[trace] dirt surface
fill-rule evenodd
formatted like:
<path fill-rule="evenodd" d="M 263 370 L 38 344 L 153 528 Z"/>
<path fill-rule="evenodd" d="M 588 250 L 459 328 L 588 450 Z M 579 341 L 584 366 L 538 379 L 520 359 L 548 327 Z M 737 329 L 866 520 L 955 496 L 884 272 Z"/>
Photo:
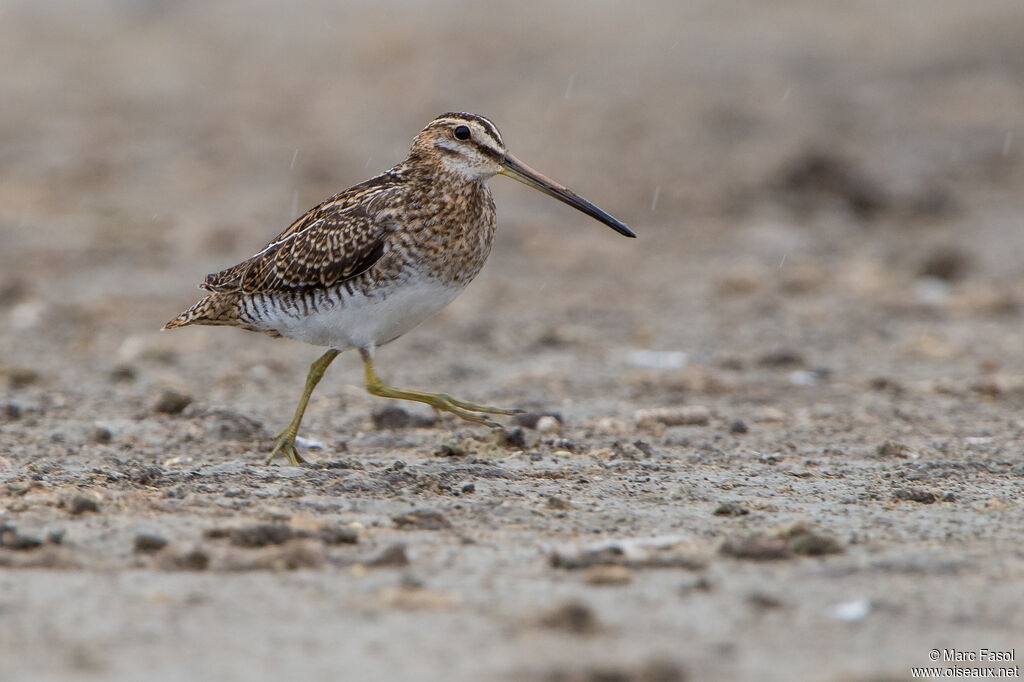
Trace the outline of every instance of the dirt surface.
<path fill-rule="evenodd" d="M 1024 658 L 1024 126 L 1024 11 L 1017 1 L 913 2 L 659 3 L 513 4 L 311 3 L 7 2 L 0 11 L 0 473 L 0 680 L 348 679 L 545 680 L 903 680 L 936 649 L 1011 649 Z M 288 422 L 315 348 L 230 329 L 158 330 L 195 299 L 202 276 L 248 257 L 306 207 L 402 159 L 412 136 L 437 113 L 470 110 L 493 117 L 516 155 L 622 218 L 640 235 L 634 242 L 516 183 L 494 180 L 500 234 L 485 272 L 449 309 L 378 353 L 378 369 L 389 382 L 531 411 L 499 433 L 365 395 L 358 356 L 342 355 L 314 394 L 303 429 L 315 467 L 263 466 L 271 436 Z"/>

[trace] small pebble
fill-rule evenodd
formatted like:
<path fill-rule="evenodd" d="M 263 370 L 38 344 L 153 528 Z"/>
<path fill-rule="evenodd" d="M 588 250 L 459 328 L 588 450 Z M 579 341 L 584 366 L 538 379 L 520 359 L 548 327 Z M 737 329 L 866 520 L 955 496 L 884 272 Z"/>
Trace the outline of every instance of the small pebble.
<path fill-rule="evenodd" d="M 110 370 L 109 375 L 110 380 L 114 382 L 127 382 L 134 381 L 137 376 L 137 371 L 132 365 L 124 364 L 118 364 Z"/>
<path fill-rule="evenodd" d="M 804 360 L 803 355 L 794 349 L 788 348 L 779 348 L 768 352 L 759 357 L 757 361 L 760 366 L 767 367 L 779 367 L 798 366 L 804 364 Z"/>
<path fill-rule="evenodd" d="M 596 615 L 588 605 L 578 601 L 568 601 L 550 610 L 541 617 L 540 622 L 547 627 L 565 630 L 575 634 L 591 634 L 600 628 Z"/>
<path fill-rule="evenodd" d="M 655 456 L 655 451 L 653 447 L 647 442 L 643 440 L 637 440 L 633 442 L 633 446 L 639 450 L 644 456 L 649 458 Z"/>
<path fill-rule="evenodd" d="M 689 547 L 681 546 L 675 539 L 665 539 L 659 542 L 651 544 L 644 543 L 636 544 L 629 541 L 612 541 L 603 545 L 580 547 L 565 547 L 554 550 L 549 556 L 549 563 L 554 568 L 569 570 L 587 569 L 594 566 L 607 565 L 625 566 L 632 569 L 666 569 L 705 570 L 707 563 L 705 557 L 695 553 Z"/>
<path fill-rule="evenodd" d="M 755 560 L 759 561 L 787 559 L 797 555 L 806 556 L 821 556 L 843 552 L 843 547 L 837 540 L 814 530 L 802 523 L 797 523 L 787 529 L 770 536 L 755 535 L 726 541 L 719 550 L 721 554 L 741 559 Z"/>
<path fill-rule="evenodd" d="M 435 450 L 433 454 L 439 457 L 461 457 L 471 453 L 469 449 L 464 441 L 456 438 L 452 438 L 440 444 Z"/>
<path fill-rule="evenodd" d="M 728 540 L 721 545 L 719 553 L 736 558 L 760 561 L 777 560 L 790 558 L 792 554 L 783 538 L 777 537 L 749 537 L 738 539 Z"/>
<path fill-rule="evenodd" d="M 227 409 L 219 408 L 205 411 L 201 416 L 201 423 L 206 432 L 207 436 L 219 440 L 242 441 L 253 441 L 268 437 L 261 423 L 243 414 Z"/>
<path fill-rule="evenodd" d="M 546 506 L 550 509 L 566 511 L 564 510 L 570 510 L 574 507 L 568 499 L 556 495 L 552 495 L 547 498 Z"/>
<path fill-rule="evenodd" d="M 164 548 L 158 555 L 158 566 L 164 570 L 183 571 L 202 571 L 208 569 L 210 562 L 209 554 L 200 546 L 194 545 L 171 545 Z"/>
<path fill-rule="evenodd" d="M 7 369 L 7 377 L 10 388 L 14 390 L 22 389 L 38 382 L 40 378 L 39 372 L 29 368 L 16 368 Z"/>
<path fill-rule="evenodd" d="M 985 376 L 971 384 L 971 390 L 983 395 L 990 397 L 998 397 L 1007 392 L 1007 385 L 1005 379 L 999 376 Z"/>
<path fill-rule="evenodd" d="M 747 603 L 756 610 L 765 611 L 780 608 L 785 605 L 780 598 L 764 592 L 752 592 L 747 597 Z"/>
<path fill-rule="evenodd" d="M 322 543 L 307 539 L 296 539 L 280 545 L 262 548 L 252 551 L 240 551 L 228 552 L 222 559 L 222 567 L 228 570 L 245 571 L 257 570 L 286 571 L 322 568 L 326 562 L 326 552 Z"/>
<path fill-rule="evenodd" d="M 154 406 L 155 411 L 162 414 L 175 415 L 180 414 L 193 400 L 191 396 L 171 388 L 167 388 L 162 391 L 157 400 Z"/>
<path fill-rule="evenodd" d="M 30 287 L 26 281 L 13 277 L 5 277 L 0 284 L 0 306 L 10 306 L 18 303 L 28 298 L 30 294 Z"/>
<path fill-rule="evenodd" d="M 11 523 L 0 524 L 0 547 L 15 550 L 28 550 L 37 548 L 43 544 L 43 540 L 39 536 L 18 531 Z"/>
<path fill-rule="evenodd" d="M 714 588 L 714 584 L 707 575 L 701 575 L 686 581 L 680 585 L 679 590 L 683 596 L 696 592 L 709 592 Z"/>
<path fill-rule="evenodd" d="M 939 496 L 934 492 L 919 488 L 902 488 L 896 490 L 893 495 L 893 499 L 897 501 L 911 501 L 923 504 L 932 504 L 939 500 Z"/>
<path fill-rule="evenodd" d="M 165 547 L 168 543 L 167 539 L 154 533 L 144 532 L 139 532 L 134 539 L 134 551 L 140 553 L 147 553 L 159 551 Z"/>
<path fill-rule="evenodd" d="M 675 426 L 690 425 L 701 426 L 706 425 L 710 422 L 711 416 L 710 410 L 706 407 L 701 405 L 692 405 L 688 406 L 648 408 L 635 411 L 634 418 L 639 426 L 647 426 L 653 424 L 662 424 L 668 426 Z"/>
<path fill-rule="evenodd" d="M 622 421 L 618 419 L 610 417 L 602 417 L 592 422 L 592 428 L 595 433 L 605 435 L 620 435 L 631 429 Z"/>
<path fill-rule="evenodd" d="M 629 584 L 633 578 L 633 573 L 627 566 L 617 565 L 597 565 L 586 570 L 583 576 L 584 582 L 591 585 L 600 586 L 619 586 Z"/>
<path fill-rule="evenodd" d="M 687 353 L 680 351 L 633 350 L 626 355 L 626 363 L 633 367 L 661 370 L 670 370 L 682 368 L 688 361 Z"/>
<path fill-rule="evenodd" d="M 744 434 L 749 432 L 749 428 L 746 423 L 742 420 L 737 419 L 730 422 L 729 427 L 729 432 L 735 434 Z"/>
<path fill-rule="evenodd" d="M 111 442 L 113 435 L 109 428 L 99 425 L 95 425 L 90 432 L 90 440 L 96 443 L 103 444 L 107 444 Z"/>
<path fill-rule="evenodd" d="M 903 393 L 903 387 L 898 381 L 891 377 L 881 376 L 873 377 L 869 382 L 869 386 L 872 390 L 881 391 L 890 391 L 894 393 Z"/>
<path fill-rule="evenodd" d="M 822 375 L 815 371 L 802 369 L 791 372 L 789 376 L 789 381 L 791 385 L 799 387 L 810 387 L 815 386 L 821 383 Z"/>
<path fill-rule="evenodd" d="M 365 565 L 375 567 L 387 567 L 408 566 L 410 562 L 405 545 L 401 543 L 395 543 L 384 549 L 380 554 L 366 562 Z"/>
<path fill-rule="evenodd" d="M 915 302 L 924 308 L 933 309 L 942 309 L 949 305 L 952 294 L 950 284 L 946 281 L 929 277 L 924 277 L 915 281 L 912 290 Z"/>
<path fill-rule="evenodd" d="M 350 544 L 354 544 L 358 543 L 359 535 L 357 528 L 349 525 L 323 524 L 319 529 L 308 535 L 308 537 L 319 538 L 329 545 Z M 298 533 L 302 537 L 307 537 L 307 533 Z"/>
<path fill-rule="evenodd" d="M 513 416 L 512 421 L 516 426 L 532 429 L 537 429 L 539 421 L 544 417 L 552 417 L 560 423 L 564 421 L 559 413 L 536 413 L 528 412 L 519 414 Z"/>
<path fill-rule="evenodd" d="M 536 430 L 542 433 L 554 433 L 560 430 L 562 422 L 552 416 L 544 415 L 536 422 Z"/>
<path fill-rule="evenodd" d="M 685 682 L 691 678 L 685 667 L 674 661 L 655 658 L 640 665 L 623 663 L 589 662 L 576 667 L 551 669 L 542 679 L 552 682 Z"/>
<path fill-rule="evenodd" d="M 888 440 L 876 447 L 876 453 L 879 457 L 918 458 L 919 454 L 912 448 L 902 443 L 892 440 Z"/>
<path fill-rule="evenodd" d="M 712 513 L 716 516 L 721 516 L 736 517 L 749 514 L 749 511 L 738 503 L 732 502 L 721 503 Z"/>
<path fill-rule="evenodd" d="M 557 438 L 545 442 L 557 451 L 553 454 L 580 453 L 585 449 L 572 440 L 564 438 Z M 638 441 L 642 443 L 644 441 Z"/>
<path fill-rule="evenodd" d="M 404 514 L 392 516 L 392 520 L 398 528 L 408 530 L 412 529 L 425 530 L 438 530 L 447 529 L 452 527 L 451 523 L 438 511 L 430 509 L 418 509 Z"/>
<path fill-rule="evenodd" d="M 99 512 L 99 504 L 94 498 L 81 494 L 76 494 L 63 503 L 69 513 L 73 515 L 79 515 L 86 512 Z"/>
<path fill-rule="evenodd" d="M 967 253 L 956 247 L 947 246 L 936 249 L 926 256 L 919 267 L 917 273 L 920 277 L 933 278 L 947 282 L 957 281 L 963 278 L 969 270 L 971 265 L 971 258 Z"/>
<path fill-rule="evenodd" d="M 779 409 L 771 406 L 766 406 L 759 409 L 753 420 L 760 423 L 782 422 L 787 419 L 786 413 Z"/>
<path fill-rule="evenodd" d="M 476 489 L 474 483 L 469 482 L 462 485 L 460 489 L 461 493 L 466 494 L 470 494 L 474 493 Z"/>
<path fill-rule="evenodd" d="M 518 427 L 510 431 L 502 429 L 497 436 L 499 444 L 504 447 L 522 450 L 527 447 L 527 442 L 524 428 Z"/>
<path fill-rule="evenodd" d="M 869 599 L 865 598 L 860 598 L 834 604 L 828 608 L 826 613 L 830 618 L 844 622 L 854 623 L 862 620 L 871 612 L 871 603 Z"/>
<path fill-rule="evenodd" d="M 795 554 L 805 556 L 821 556 L 842 553 L 843 548 L 839 541 L 832 537 L 818 532 L 803 524 L 798 523 L 783 533 L 783 537 L 787 539 L 790 550 Z"/>
<path fill-rule="evenodd" d="M 280 524 L 259 524 L 238 528 L 230 529 L 228 533 L 230 544 L 241 547 L 252 548 L 264 547 L 270 545 L 278 545 L 290 540 L 298 535 L 297 531 L 288 525 Z M 212 533 L 208 533 L 207 537 L 215 537 Z"/>
<path fill-rule="evenodd" d="M 389 406 L 372 413 L 371 418 L 376 429 L 398 429 L 408 427 L 412 420 L 410 414 L 402 408 L 397 406 Z"/>

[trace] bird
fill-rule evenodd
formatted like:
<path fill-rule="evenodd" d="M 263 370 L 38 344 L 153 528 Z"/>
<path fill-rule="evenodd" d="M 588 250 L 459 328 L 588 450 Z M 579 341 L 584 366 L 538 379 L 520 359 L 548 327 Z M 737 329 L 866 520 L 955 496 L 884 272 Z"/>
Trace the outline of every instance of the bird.
<path fill-rule="evenodd" d="M 267 465 L 280 453 L 294 466 L 308 463 L 295 444 L 309 398 L 330 364 L 344 350 L 357 349 L 363 360 L 366 390 L 375 396 L 420 402 L 469 421 L 499 428 L 500 424 L 486 415 L 515 415 L 523 410 L 496 407 L 453 398 L 449 395 L 398 388 L 381 381 L 374 366 L 375 351 L 405 334 L 454 300 L 478 274 L 489 256 L 496 231 L 496 209 L 487 180 L 502 174 L 572 206 L 630 239 L 636 236 L 628 226 L 564 186 L 525 165 L 509 152 L 496 126 L 483 115 L 451 111 L 435 118 L 415 136 L 407 159 L 384 172 L 339 193 L 306 212 L 251 258 L 207 277 L 199 286 L 206 296 L 164 325 L 164 331 L 191 325 L 223 325 L 297 340 L 328 349 L 310 365 L 303 392 L 290 423 L 276 438 Z"/>

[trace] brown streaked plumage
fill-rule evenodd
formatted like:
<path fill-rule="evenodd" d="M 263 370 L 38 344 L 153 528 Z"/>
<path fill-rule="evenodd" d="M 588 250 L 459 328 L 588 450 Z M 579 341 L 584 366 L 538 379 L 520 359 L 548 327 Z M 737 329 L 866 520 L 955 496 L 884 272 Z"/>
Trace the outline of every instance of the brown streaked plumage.
<path fill-rule="evenodd" d="M 422 402 L 474 422 L 498 426 L 483 414 L 512 414 L 518 411 L 480 405 L 436 394 L 394 388 L 379 380 L 373 366 L 374 348 L 394 340 L 448 304 L 478 274 L 490 252 L 496 224 L 494 203 L 486 180 L 502 173 L 563 201 L 629 237 L 635 236 L 624 224 L 562 186 L 527 167 L 508 153 L 494 124 L 475 114 L 447 113 L 428 124 L 414 140 L 408 159 L 390 170 L 338 194 L 303 215 L 251 259 L 209 276 L 201 286 L 209 294 L 165 325 L 164 330 L 193 324 L 233 326 L 296 339 L 330 348 L 311 367 L 299 406 L 289 427 L 280 435 L 269 459 L 281 451 L 293 465 L 303 462 L 294 442 L 310 394 L 333 359 L 346 348 L 358 348 L 365 362 L 367 390 L 376 395 Z"/>

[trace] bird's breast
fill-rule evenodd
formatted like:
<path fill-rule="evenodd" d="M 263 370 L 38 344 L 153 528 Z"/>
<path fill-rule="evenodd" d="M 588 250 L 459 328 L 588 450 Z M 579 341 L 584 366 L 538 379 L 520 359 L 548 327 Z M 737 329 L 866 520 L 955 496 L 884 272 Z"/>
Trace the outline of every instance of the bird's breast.
<path fill-rule="evenodd" d="M 464 287 L 479 273 L 490 253 L 495 233 L 496 218 L 493 200 L 486 185 L 476 182 L 463 184 L 435 182 L 425 185 L 432 188 L 429 193 L 410 197 L 389 217 L 397 228 L 389 234 L 388 243 L 394 263 L 400 263 L 403 269 L 437 279 L 458 287 Z"/>
<path fill-rule="evenodd" d="M 436 250 L 435 256 L 439 275 L 445 280 L 463 288 L 479 273 L 490 254 L 496 230 L 496 217 L 493 200 L 488 189 L 484 185 L 481 191 L 471 193 L 454 211 L 445 212 L 438 216 L 434 246 Z"/>

